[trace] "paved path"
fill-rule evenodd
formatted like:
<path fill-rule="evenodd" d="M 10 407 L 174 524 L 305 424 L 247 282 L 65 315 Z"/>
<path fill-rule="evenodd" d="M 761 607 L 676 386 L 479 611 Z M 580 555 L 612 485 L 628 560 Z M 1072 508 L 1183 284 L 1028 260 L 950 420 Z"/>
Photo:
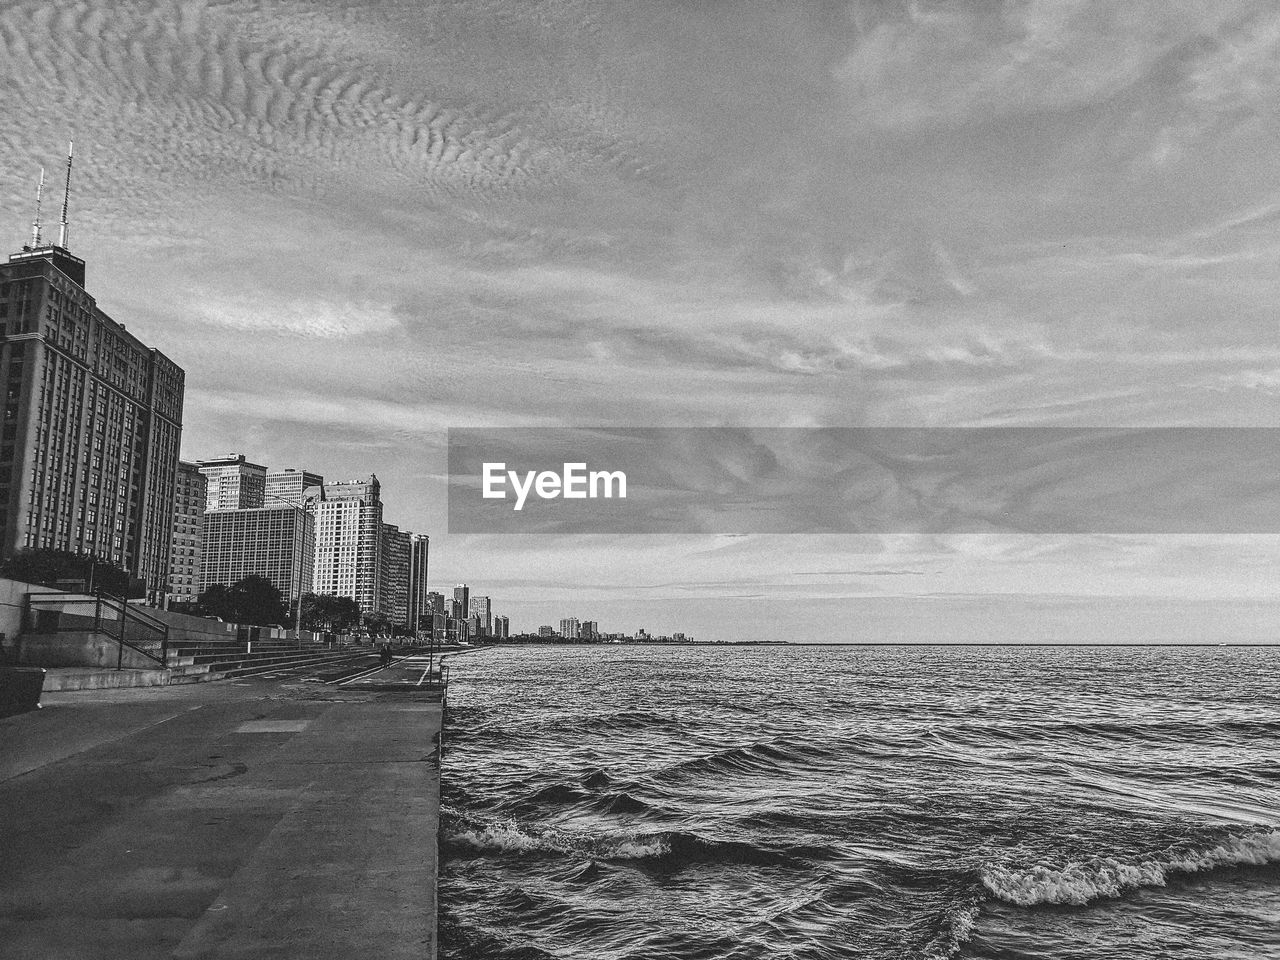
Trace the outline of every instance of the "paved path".
<path fill-rule="evenodd" d="M 45 709 L 0 721 L 0 958 L 51 960 L 147 960 L 151 958 L 375 958 L 383 960 L 434 958 L 441 706 L 437 694 L 256 681 L 45 695 Z"/>

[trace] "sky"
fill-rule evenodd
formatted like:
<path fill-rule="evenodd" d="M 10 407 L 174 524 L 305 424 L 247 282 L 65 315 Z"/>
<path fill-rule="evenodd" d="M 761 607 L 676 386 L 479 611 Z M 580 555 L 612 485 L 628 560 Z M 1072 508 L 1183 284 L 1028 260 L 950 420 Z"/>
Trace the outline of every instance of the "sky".
<path fill-rule="evenodd" d="M 1265 1 L 692 2 L 267 0 L 4 0 L 0 13 L 0 227 L 14 251 L 28 237 L 39 167 L 57 181 L 67 138 L 77 141 L 70 247 L 88 261 L 88 288 L 105 310 L 187 370 L 184 457 L 241 452 L 260 463 L 314 469 L 333 479 L 377 473 L 389 521 L 432 536 L 436 586 L 466 580 L 522 629 L 573 615 L 611 630 L 823 640 L 1270 640 L 1280 636 L 1275 535 L 982 534 L 565 536 L 450 535 L 446 528 L 446 430 L 461 427 L 1272 426 L 1280 412 L 1280 109 L 1280 11 Z M 1277 488 L 1262 477 L 1248 494 L 1266 500 Z"/>

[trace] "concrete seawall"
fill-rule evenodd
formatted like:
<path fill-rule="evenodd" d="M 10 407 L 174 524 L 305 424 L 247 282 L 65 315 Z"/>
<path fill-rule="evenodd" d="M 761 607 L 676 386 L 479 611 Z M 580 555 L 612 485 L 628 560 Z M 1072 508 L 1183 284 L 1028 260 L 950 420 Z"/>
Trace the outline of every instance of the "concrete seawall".
<path fill-rule="evenodd" d="M 436 888 L 438 853 L 441 703 L 439 692 L 336 689 L 317 684 L 257 682 L 52 694 L 41 711 L 0 720 L 0 850 L 0 956 L 90 958 L 306 958 L 420 960 L 436 955 Z"/>

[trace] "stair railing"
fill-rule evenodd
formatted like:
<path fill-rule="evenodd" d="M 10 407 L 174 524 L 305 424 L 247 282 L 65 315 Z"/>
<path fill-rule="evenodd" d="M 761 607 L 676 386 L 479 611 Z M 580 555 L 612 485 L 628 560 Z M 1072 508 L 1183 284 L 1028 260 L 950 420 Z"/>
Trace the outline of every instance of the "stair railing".
<path fill-rule="evenodd" d="M 99 592 L 91 596 L 59 592 L 55 593 L 26 593 L 24 600 L 24 629 L 29 632 L 50 633 L 94 632 L 117 643 L 117 669 L 122 669 L 125 647 L 166 668 L 169 646 L 169 627 L 162 620 L 132 606 L 122 598 Z"/>

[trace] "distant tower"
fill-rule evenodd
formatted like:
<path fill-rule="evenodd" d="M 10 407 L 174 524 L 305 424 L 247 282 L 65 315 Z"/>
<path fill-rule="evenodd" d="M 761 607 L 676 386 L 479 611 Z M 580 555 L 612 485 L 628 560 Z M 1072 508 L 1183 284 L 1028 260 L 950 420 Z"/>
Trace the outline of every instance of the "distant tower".
<path fill-rule="evenodd" d="M 68 222 L 68 208 L 71 179 L 73 150 L 74 141 L 69 141 L 64 192 L 58 246 L 67 249 Z"/>

